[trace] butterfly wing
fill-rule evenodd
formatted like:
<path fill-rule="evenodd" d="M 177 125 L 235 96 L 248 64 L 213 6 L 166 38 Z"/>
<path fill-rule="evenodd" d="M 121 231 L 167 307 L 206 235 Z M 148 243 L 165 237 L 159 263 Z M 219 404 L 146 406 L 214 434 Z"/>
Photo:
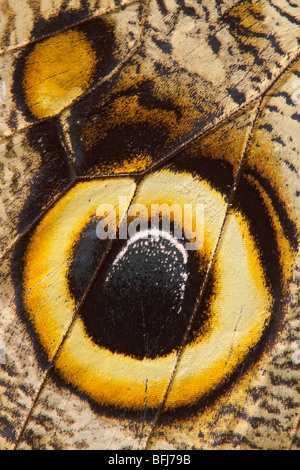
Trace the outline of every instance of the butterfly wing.
<path fill-rule="evenodd" d="M 17 7 L 3 5 L 2 63 L 1 74 L 3 98 L 1 132 L 3 183 L 2 203 L 1 332 L 5 345 L 6 362 L 1 371 L 1 448 L 59 449 L 64 448 L 290 448 L 296 432 L 299 414 L 297 348 L 299 329 L 297 316 L 299 197 L 298 159 L 299 145 L 298 57 L 299 13 L 286 1 L 267 2 L 161 2 L 90 2 L 85 8 L 61 2 L 19 3 Z M 107 272 L 114 263 L 112 247 L 101 245 L 91 266 L 86 262 L 91 272 L 73 266 L 74 248 L 63 244 L 69 229 L 79 232 L 86 213 L 80 212 L 96 194 L 109 199 L 121 193 L 134 203 L 152 204 L 159 195 L 162 201 L 201 201 L 207 209 L 208 242 L 204 244 L 202 269 L 190 286 L 192 307 L 186 303 L 187 322 L 173 353 L 166 356 L 163 342 L 153 360 L 141 374 L 139 361 L 119 357 L 106 368 L 118 371 L 118 378 L 109 379 L 108 394 L 99 397 L 98 375 L 90 375 L 99 362 L 97 352 L 78 374 L 77 363 L 90 354 L 80 350 L 74 355 L 74 345 L 91 343 L 84 337 L 75 340 L 81 314 L 94 299 L 97 269 Z M 75 301 L 65 298 L 62 289 L 70 266 L 74 268 L 74 280 L 83 279 L 84 288 L 73 292 Z M 208 321 L 193 331 L 193 325 L 206 310 Z M 248 269 L 253 283 L 238 284 Z M 85 249 L 92 250 L 94 241 L 85 233 Z M 152 297 L 153 275 L 144 296 Z M 117 309 L 123 299 L 111 297 L 111 304 Z M 62 313 L 67 302 L 72 302 L 71 315 Z M 225 352 L 217 352 L 220 343 L 227 345 Z M 159 309 L 158 302 L 150 303 L 152 309 Z M 187 274 L 194 275 L 192 263 Z M 238 244 L 246 251 L 236 252 Z M 221 292 L 224 277 L 228 283 Z M 208 369 L 203 369 L 205 355 Z M 48 314 L 58 312 L 56 319 Z M 217 321 L 220 310 L 224 315 Z"/>

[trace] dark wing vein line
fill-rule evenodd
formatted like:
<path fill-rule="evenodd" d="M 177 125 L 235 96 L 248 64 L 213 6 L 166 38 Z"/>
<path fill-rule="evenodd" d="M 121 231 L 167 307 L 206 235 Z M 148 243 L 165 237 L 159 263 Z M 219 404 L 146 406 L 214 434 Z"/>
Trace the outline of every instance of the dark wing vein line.
<path fill-rule="evenodd" d="M 141 46 L 149 13 L 150 0 L 146 0 L 143 4 L 143 8 L 142 17 L 140 25 L 140 33 L 137 39 L 136 44 L 128 55 L 109 73 L 104 77 L 100 78 L 87 90 L 75 99 L 54 117 L 59 119 L 64 112 L 72 107 L 77 103 L 81 101 L 115 75 L 133 56 Z M 42 122 L 46 122 L 53 119 L 53 116 L 49 117 L 43 118 L 37 122 L 27 125 L 15 131 L 12 135 L 14 135 L 25 130 L 30 129 Z M 246 100 L 243 104 L 239 106 L 238 110 L 243 109 L 258 100 L 259 96 L 255 96 L 254 98 Z M 268 90 L 276 81 L 279 78 L 275 76 L 266 89 L 262 91 L 260 96 L 265 94 Z M 202 131 L 199 132 L 191 136 L 188 141 L 183 143 L 182 146 L 185 145 L 197 137 L 202 135 Z M 214 123 L 216 125 L 223 120 L 227 119 L 234 115 L 237 111 L 224 115 L 221 120 Z M 152 80 L 152 83 L 163 77 L 164 73 L 163 72 L 156 75 Z M 223 14 L 225 14 L 229 12 L 238 5 L 246 0 L 242 0 L 234 5 Z M 181 59 L 182 63 L 184 60 L 190 53 L 195 51 L 200 46 L 198 46 Z M 0 138 L 0 143 L 10 136 L 10 135 Z M 216 26 L 219 24 L 220 18 L 215 21 Z M 279 70 L 279 76 L 285 71 L 284 67 L 283 72 Z M 178 150 L 176 149 L 172 149 L 172 154 Z M 299 53 L 295 52 L 294 57 Z M 206 127 L 205 131 L 211 128 Z M 143 89 L 143 85 L 140 88 L 141 91 Z M 133 2 L 133 4 L 141 2 Z M 293 61 L 293 58 L 288 62 Z"/>
<path fill-rule="evenodd" d="M 223 233 L 227 218 L 235 198 L 243 172 L 247 157 L 247 153 L 252 141 L 252 137 L 257 127 L 263 108 L 265 95 L 268 93 L 269 89 L 261 96 L 255 113 L 255 117 L 252 122 L 251 129 L 247 138 L 245 146 L 240 160 L 238 172 L 237 173 L 231 190 L 225 215 L 216 246 L 207 270 L 205 278 L 198 297 L 196 300 L 194 308 L 192 313 L 181 345 L 178 350 L 175 365 L 171 377 L 161 404 L 154 419 L 154 423 L 146 442 L 145 450 L 150 450 L 153 438 L 157 427 L 172 385 L 176 376 L 184 348 L 186 345 L 191 328 L 204 295 L 207 286 L 218 248 Z M 299 52 L 296 58 L 288 65 L 287 69 L 290 68 L 299 56 Z M 277 78 L 277 79 L 272 85 L 276 85 L 276 81 L 280 79 L 286 70 L 284 70 Z"/>
<path fill-rule="evenodd" d="M 262 97 L 255 111 L 255 118 L 252 123 L 250 131 L 247 137 L 240 161 L 238 171 L 235 177 L 230 193 L 225 214 L 216 245 L 206 273 L 199 295 L 196 300 L 193 311 L 192 313 L 180 347 L 177 352 L 176 361 L 164 397 L 155 417 L 153 426 L 147 439 L 145 449 L 150 451 L 151 441 L 155 434 L 155 431 L 162 413 L 172 385 L 176 376 L 182 355 L 184 349 L 187 343 L 189 334 L 207 287 L 212 269 L 226 222 L 229 213 L 233 203 L 235 195 L 238 189 L 238 184 L 243 172 L 243 168 L 248 150 L 257 121 L 259 118 L 263 98 Z"/>
<path fill-rule="evenodd" d="M 36 39 L 22 44 L 18 46 L 14 46 L 10 48 L 0 51 L 0 57 L 12 52 L 15 52 L 23 49 L 29 46 L 29 45 L 33 45 L 41 41 L 54 36 L 59 33 L 66 31 L 69 29 L 77 27 L 87 23 L 95 19 L 100 18 L 105 15 L 117 12 L 126 8 L 132 5 L 144 3 L 139 0 L 133 0 L 129 2 L 106 10 L 97 14 L 93 14 L 77 22 L 72 23 L 65 27 L 58 30 L 56 30 L 49 34 L 43 35 Z"/>
<path fill-rule="evenodd" d="M 54 116 L 50 116 L 45 118 L 40 119 L 32 124 L 26 125 L 15 131 L 13 133 L 0 138 L 0 143 L 8 138 L 25 131 L 33 128 L 43 122 L 47 122 L 56 119 L 60 119 L 61 115 L 66 111 L 74 106 L 78 102 L 82 100 L 96 89 L 102 85 L 107 81 L 113 77 L 131 58 L 134 55 L 141 45 L 148 13 L 148 9 L 150 1 L 151 0 L 147 0 L 143 6 L 142 17 L 140 25 L 140 32 L 137 38 L 135 46 L 131 50 L 126 57 L 119 62 L 108 74 L 103 77 L 99 77 L 88 89 L 75 99 L 61 111 Z M 98 18 L 96 16 L 90 19 Z M 135 4 L 140 2 L 132 2 Z M 69 27 L 65 29 L 70 29 Z"/>
<path fill-rule="evenodd" d="M 154 419 L 154 421 L 146 442 L 145 449 L 149 448 L 162 412 L 171 386 L 174 380 L 184 346 L 198 306 L 201 301 L 208 278 L 209 274 L 227 217 L 229 211 L 236 193 L 238 183 L 242 175 L 244 162 L 248 147 L 251 142 L 251 138 L 260 112 L 264 97 L 288 69 L 299 59 L 300 53 L 300 48 L 289 63 L 278 75 L 261 96 L 255 118 L 242 155 L 238 171 L 230 195 L 227 210 L 217 244 L 202 287 L 189 323 L 188 328 L 185 334 L 177 356 L 176 364 L 170 379 L 165 395 Z M 56 358 L 65 340 L 93 285 L 114 243 L 112 240 L 100 262 L 74 315 L 71 322 L 64 335 L 53 358 L 45 372 L 44 377 L 30 409 L 24 422 L 15 445 L 14 450 L 16 450 L 21 442 L 35 407 L 39 399 L 47 378 L 52 369 Z M 144 175 L 144 174 L 137 178 L 135 192 L 127 209 L 128 211 L 139 187 Z M 50 208 L 49 206 L 44 213 L 38 218 L 40 219 Z M 239 107 L 239 111 L 247 106 L 246 105 Z M 35 222 L 27 232 L 29 232 L 37 222 Z M 148 169 L 147 173 L 153 170 L 153 167 Z M 179 148 L 184 148 L 187 142 Z M 161 165 L 166 159 L 159 162 Z M 252 103 L 258 100 L 256 98 Z M 189 143 L 197 137 L 194 137 Z M 175 156 L 173 152 L 171 157 Z"/>
<path fill-rule="evenodd" d="M 29 411 L 22 427 L 20 431 L 19 436 L 16 442 L 14 450 L 17 450 L 19 444 L 22 440 L 25 431 L 33 413 L 35 407 L 38 402 L 45 385 L 47 379 L 51 370 L 53 369 L 55 361 L 60 350 L 73 325 L 76 318 L 87 298 L 107 257 L 111 249 L 115 242 L 115 240 L 111 240 L 104 254 L 101 259 L 95 272 L 75 312 L 67 329 L 66 330 L 56 351 L 44 374 L 44 376 L 34 399 L 31 407 Z"/>
<path fill-rule="evenodd" d="M 45 209 L 30 226 L 16 241 L 12 243 L 4 253 L 0 257 L 0 262 L 3 261 L 10 251 L 16 247 L 21 239 L 31 231 L 35 227 L 38 222 L 51 208 L 76 182 L 83 181 L 88 181 L 94 179 L 115 178 L 119 178 L 131 176 L 134 177 L 145 176 L 149 173 L 155 170 L 167 162 L 167 161 L 172 159 L 187 146 L 189 145 L 196 139 L 204 136 L 222 124 L 253 104 L 259 100 L 256 97 L 244 103 L 236 110 L 223 116 L 220 120 L 201 131 L 193 135 L 154 164 L 142 172 L 134 173 L 107 174 L 88 176 L 79 176 L 66 188 L 62 194 Z M 300 48 L 295 55 L 274 80 L 269 85 L 265 91 L 260 95 L 263 97 L 267 94 L 276 83 L 294 64 L 300 57 Z M 60 134 L 60 140 L 64 148 L 66 148 L 65 137 L 62 139 Z M 72 162 L 72 158 L 68 150 L 68 157 L 70 162 Z M 14 135 L 24 131 L 24 129 L 16 131 Z M 35 126 L 36 124 L 32 125 L 25 129 L 28 129 Z M 7 139 L 10 137 L 4 137 L 0 142 Z"/>
<path fill-rule="evenodd" d="M 2 262 L 12 249 L 14 249 L 18 244 L 36 225 L 47 212 L 52 208 L 55 203 L 59 201 L 66 192 L 71 189 L 72 186 L 83 178 L 77 176 L 72 156 L 69 151 L 66 139 L 61 125 L 59 121 L 59 139 L 65 151 L 66 155 L 74 176 L 73 180 L 57 198 L 34 220 L 27 230 L 22 233 L 19 238 L 8 247 L 0 257 L 0 262 Z M 103 83 L 116 73 L 119 68 L 123 66 L 126 62 L 135 52 L 141 43 L 145 24 L 147 17 L 150 0 L 147 0 L 144 5 L 142 22 L 141 23 L 141 31 L 136 45 L 125 59 L 104 78 L 99 80 L 95 86 L 95 87 Z M 49 121 L 53 120 L 53 117 L 49 117 L 17 131 L 13 135 L 18 134 L 39 125 L 41 121 Z M 11 135 L 0 139 L 0 143 L 12 137 Z M 67 107 L 58 114 L 55 119 L 59 120 L 59 116 L 69 107 Z M 107 177 L 107 175 L 101 175 L 101 179 Z M 121 177 L 125 176 L 124 174 L 117 175 L 115 176 Z M 87 94 L 85 93 L 79 98 L 82 98 Z M 135 1 L 131 4 L 140 3 Z"/>

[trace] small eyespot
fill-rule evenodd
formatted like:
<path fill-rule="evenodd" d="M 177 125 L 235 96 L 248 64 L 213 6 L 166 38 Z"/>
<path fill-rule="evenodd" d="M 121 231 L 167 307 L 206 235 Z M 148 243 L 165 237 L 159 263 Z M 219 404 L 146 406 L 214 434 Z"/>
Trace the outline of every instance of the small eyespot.
<path fill-rule="evenodd" d="M 23 80 L 23 86 L 26 103 L 35 117 L 40 118 L 44 118 L 56 115 L 74 100 L 88 89 L 95 77 L 97 61 L 96 53 L 91 42 L 88 38 L 86 34 L 78 30 L 74 29 L 72 30 L 60 33 L 35 45 L 32 51 L 26 59 Z"/>

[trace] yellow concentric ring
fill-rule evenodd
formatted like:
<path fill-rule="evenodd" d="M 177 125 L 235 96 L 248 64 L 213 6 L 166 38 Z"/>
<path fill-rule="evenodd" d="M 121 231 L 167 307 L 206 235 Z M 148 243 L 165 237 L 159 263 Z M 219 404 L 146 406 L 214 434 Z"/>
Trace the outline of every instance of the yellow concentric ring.
<path fill-rule="evenodd" d="M 251 236 L 247 221 L 244 216 L 236 212 L 228 216 L 226 227 L 217 252 L 216 263 L 218 276 L 211 308 L 211 325 L 206 333 L 187 346 L 183 352 L 175 380 L 166 404 L 168 409 L 192 403 L 211 391 L 228 377 L 259 340 L 271 315 L 272 298 L 265 283 L 259 253 Z M 102 202 L 116 205 L 117 195 L 133 194 L 134 185 L 128 178 L 106 182 L 106 192 L 101 182 L 80 183 L 61 199 L 57 205 L 46 215 L 36 230 L 28 246 L 24 272 L 25 306 L 49 358 L 53 358 L 63 335 L 70 323 L 76 307 L 68 288 L 67 273 L 74 245 L 87 221 L 96 213 L 97 206 Z M 110 351 L 93 343 L 86 333 L 82 320 L 77 317 L 55 360 L 55 366 L 64 380 L 102 405 L 138 409 L 146 405 L 151 408 L 158 407 L 164 395 L 176 361 L 176 351 L 164 357 L 140 360 Z M 226 210 L 224 198 L 206 182 L 187 174 L 168 171 L 160 171 L 147 177 L 141 185 L 134 202 L 149 205 L 153 203 L 205 204 L 204 251 L 206 256 L 211 257 L 216 246 Z"/>

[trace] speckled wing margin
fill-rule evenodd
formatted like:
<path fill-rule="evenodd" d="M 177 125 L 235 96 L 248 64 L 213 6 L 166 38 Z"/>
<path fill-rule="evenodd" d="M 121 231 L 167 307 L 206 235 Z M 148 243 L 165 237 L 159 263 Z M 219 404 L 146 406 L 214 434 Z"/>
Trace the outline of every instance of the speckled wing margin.
<path fill-rule="evenodd" d="M 7 0 L 2 0 L 0 5 L 1 9 L 0 38 L 0 52 L 5 53 L 9 51 L 23 47 L 34 40 L 37 41 L 71 26 L 90 19 L 96 16 L 105 14 L 119 9 L 133 3 L 138 2 L 127 0 L 120 1 L 104 0 L 100 1 L 96 0 L 89 0 L 82 5 L 76 0 L 72 0 L 67 2 L 63 0 L 45 0 L 38 2 L 31 0 L 19 0 L 18 2 Z M 49 28 L 47 23 L 51 23 L 51 19 L 62 13 L 68 17 L 68 21 L 62 20 L 53 22 Z M 32 38 L 32 34 L 33 28 L 38 24 L 34 38 Z"/>

